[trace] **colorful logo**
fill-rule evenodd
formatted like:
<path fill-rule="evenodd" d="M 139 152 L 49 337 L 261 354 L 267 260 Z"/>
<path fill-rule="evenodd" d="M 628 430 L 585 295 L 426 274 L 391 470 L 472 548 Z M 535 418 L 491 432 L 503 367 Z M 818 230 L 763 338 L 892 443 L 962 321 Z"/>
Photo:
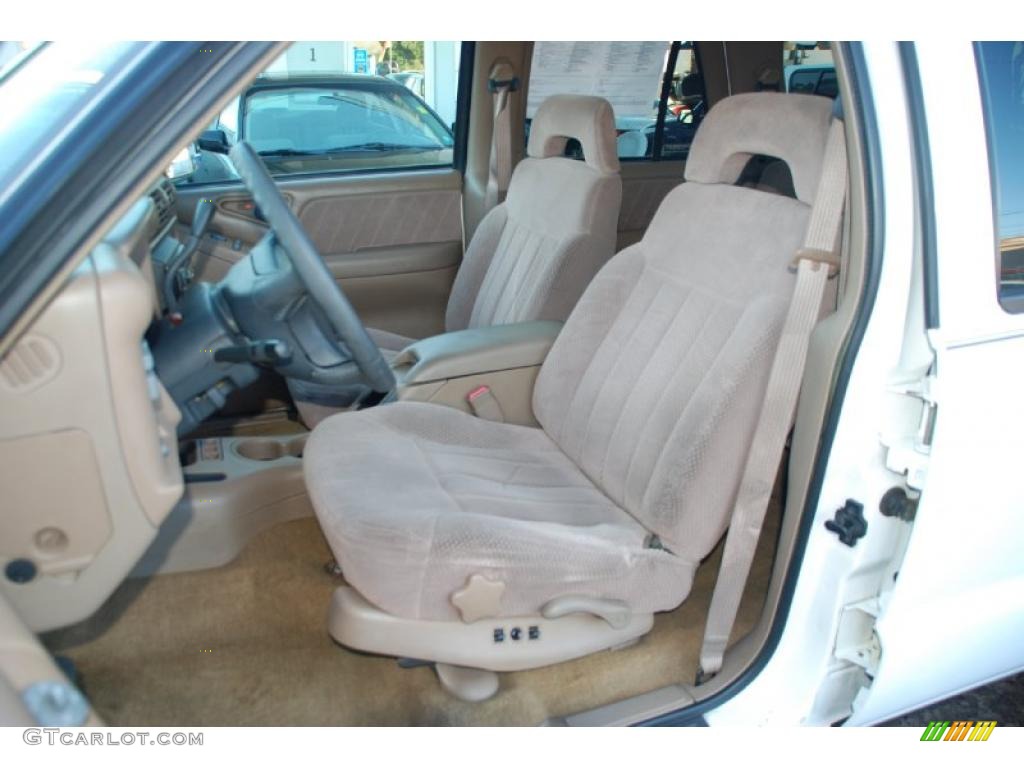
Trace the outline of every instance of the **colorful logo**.
<path fill-rule="evenodd" d="M 987 741 L 997 724 L 997 721 L 931 721 L 921 736 L 921 741 Z"/>

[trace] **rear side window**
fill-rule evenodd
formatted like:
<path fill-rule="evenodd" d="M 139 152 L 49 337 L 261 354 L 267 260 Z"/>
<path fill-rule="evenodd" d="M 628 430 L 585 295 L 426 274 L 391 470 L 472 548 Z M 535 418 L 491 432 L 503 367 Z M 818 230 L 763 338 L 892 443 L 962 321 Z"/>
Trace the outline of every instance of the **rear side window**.
<path fill-rule="evenodd" d="M 614 110 L 619 158 L 623 160 L 677 160 L 685 158 L 697 128 L 706 110 L 704 85 L 694 47 L 690 42 L 654 41 L 570 42 L 537 41 L 534 45 L 527 102 L 527 135 L 532 117 L 545 98 L 557 94 L 580 94 L 601 96 L 610 102 Z M 579 156 L 580 148 L 576 142 L 570 142 L 566 151 L 569 156 Z"/>
<path fill-rule="evenodd" d="M 975 45 L 987 133 L 996 220 L 996 267 L 998 275 L 998 299 L 1005 310 L 1016 313 L 1024 312 L 1024 42 L 986 42 Z"/>
<path fill-rule="evenodd" d="M 250 142 L 275 176 L 316 173 L 361 172 L 453 166 L 455 140 L 452 127 L 456 119 L 462 44 L 454 41 L 298 41 L 231 102 L 197 142 L 181 151 L 169 173 L 177 184 L 218 182 L 238 178 L 227 155 L 211 150 L 210 146 L 232 146 L 241 139 Z"/>
<path fill-rule="evenodd" d="M 784 90 L 788 92 L 822 96 L 835 99 L 838 95 L 838 83 L 830 43 L 817 41 L 788 41 L 783 44 L 784 56 Z"/>

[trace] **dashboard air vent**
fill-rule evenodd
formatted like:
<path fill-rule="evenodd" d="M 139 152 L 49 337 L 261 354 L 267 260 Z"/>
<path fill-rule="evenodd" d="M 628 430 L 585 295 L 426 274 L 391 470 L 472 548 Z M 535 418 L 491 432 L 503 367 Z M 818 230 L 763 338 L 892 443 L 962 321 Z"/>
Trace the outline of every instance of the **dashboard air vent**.
<path fill-rule="evenodd" d="M 59 372 L 61 364 L 60 350 L 54 342 L 46 337 L 32 334 L 25 337 L 16 344 L 0 362 L 0 382 L 6 389 L 20 394 L 34 389 L 49 381 Z"/>
<path fill-rule="evenodd" d="M 175 216 L 176 191 L 173 184 L 168 179 L 162 179 L 160 183 L 150 192 L 150 196 L 155 205 L 158 217 L 159 224 L 158 231 L 162 232 L 170 223 Z"/>

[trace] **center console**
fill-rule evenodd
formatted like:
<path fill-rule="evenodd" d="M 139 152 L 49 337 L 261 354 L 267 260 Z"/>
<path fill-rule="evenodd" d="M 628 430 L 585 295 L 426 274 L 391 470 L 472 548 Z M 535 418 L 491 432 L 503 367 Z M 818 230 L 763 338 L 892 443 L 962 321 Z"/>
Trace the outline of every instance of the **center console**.
<path fill-rule="evenodd" d="M 537 426 L 532 407 L 532 396 L 535 379 L 562 326 L 560 322 L 536 321 L 456 331 L 417 341 L 399 353 L 392 363 L 397 381 L 397 396 L 400 401 L 430 402 L 449 406 L 487 418 L 528 426 Z"/>
<path fill-rule="evenodd" d="M 234 559 L 254 536 L 273 525 L 312 514 L 303 477 L 301 458 L 307 433 L 263 437 L 216 437 L 182 441 L 180 455 L 185 484 L 185 493 L 168 516 L 153 544 L 137 564 L 131 576 L 142 577 L 154 574 L 195 570 L 223 565 Z"/>

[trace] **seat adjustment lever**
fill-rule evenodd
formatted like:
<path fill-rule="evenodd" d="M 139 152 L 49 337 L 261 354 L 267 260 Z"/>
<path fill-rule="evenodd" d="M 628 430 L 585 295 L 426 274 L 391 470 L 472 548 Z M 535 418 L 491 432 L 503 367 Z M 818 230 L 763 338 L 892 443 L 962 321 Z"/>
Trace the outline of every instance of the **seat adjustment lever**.
<path fill-rule="evenodd" d="M 549 619 L 556 619 L 574 613 L 586 613 L 594 615 L 604 620 L 614 629 L 622 629 L 628 624 L 632 614 L 628 606 L 625 602 L 618 600 L 579 595 L 569 595 L 556 598 L 545 604 L 541 610 L 542 617 Z"/>

